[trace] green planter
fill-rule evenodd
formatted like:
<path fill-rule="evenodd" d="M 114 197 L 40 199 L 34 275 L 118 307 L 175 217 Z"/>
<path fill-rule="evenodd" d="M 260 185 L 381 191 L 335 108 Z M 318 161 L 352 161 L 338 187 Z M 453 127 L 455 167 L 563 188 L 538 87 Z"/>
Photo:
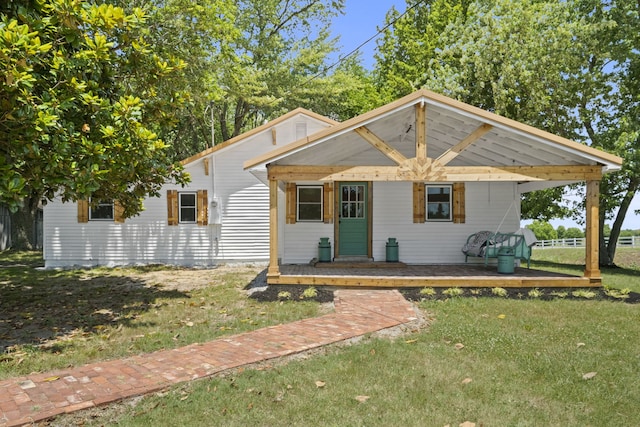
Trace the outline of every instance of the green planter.
<path fill-rule="evenodd" d="M 509 247 L 504 247 L 499 250 L 497 255 L 498 263 L 497 269 L 498 273 L 505 274 L 513 274 L 515 269 L 514 265 L 515 263 L 515 258 L 513 249 Z"/>
<path fill-rule="evenodd" d="M 388 240 L 386 244 L 386 261 L 389 262 L 399 262 L 399 250 L 398 243 L 396 239 L 397 238 L 388 238 Z"/>
<path fill-rule="evenodd" d="M 328 237 L 321 237 L 318 246 L 318 262 L 331 262 L 331 244 Z"/>

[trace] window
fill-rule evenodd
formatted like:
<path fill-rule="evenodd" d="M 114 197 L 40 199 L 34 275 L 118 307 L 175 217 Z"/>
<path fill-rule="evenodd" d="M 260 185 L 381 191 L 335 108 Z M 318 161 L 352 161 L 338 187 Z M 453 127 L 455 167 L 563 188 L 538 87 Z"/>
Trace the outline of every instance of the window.
<path fill-rule="evenodd" d="M 323 221 L 323 186 L 297 186 L 297 221 Z"/>
<path fill-rule="evenodd" d="M 365 218 L 365 186 L 360 184 L 354 185 L 342 185 L 341 206 L 341 217 L 346 218 Z"/>
<path fill-rule="evenodd" d="M 90 205 L 89 214 L 89 220 L 105 220 L 114 221 L 114 203 L 111 201 L 105 201 L 101 200 L 95 205 Z"/>
<path fill-rule="evenodd" d="M 90 221 L 112 221 L 116 223 L 123 223 L 125 222 L 123 206 L 117 200 L 111 201 L 101 201 L 96 205 L 92 205 L 89 199 L 79 199 L 77 202 L 77 219 L 78 223 L 86 223 Z"/>
<path fill-rule="evenodd" d="M 413 223 L 424 223 L 427 221 L 451 221 L 457 224 L 465 223 L 466 219 L 465 209 L 465 183 L 460 182 L 449 185 L 426 185 L 420 182 L 413 182 Z"/>
<path fill-rule="evenodd" d="M 184 193 L 180 192 L 179 195 L 179 223 L 196 223 L 197 215 L 197 193 Z"/>
<path fill-rule="evenodd" d="M 176 226 L 179 224 L 195 224 L 203 226 L 208 224 L 208 201 L 207 190 L 202 190 L 177 193 L 177 190 L 167 190 L 167 217 L 169 226 Z"/>
<path fill-rule="evenodd" d="M 426 185 L 427 192 L 426 196 L 427 212 L 427 221 L 451 221 L 452 219 L 451 213 L 452 197 L 452 185 L 436 186 Z"/>

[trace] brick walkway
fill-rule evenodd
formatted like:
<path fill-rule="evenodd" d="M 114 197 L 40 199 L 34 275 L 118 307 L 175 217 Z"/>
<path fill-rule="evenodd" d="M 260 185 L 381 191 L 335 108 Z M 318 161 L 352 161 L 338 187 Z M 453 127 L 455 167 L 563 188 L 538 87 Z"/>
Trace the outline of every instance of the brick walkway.
<path fill-rule="evenodd" d="M 113 402 L 126 398 L 157 391 L 178 383 L 209 376 L 231 368 L 293 354 L 414 321 L 418 318 L 413 306 L 396 290 L 342 290 L 334 291 L 335 312 L 322 316 L 227 337 L 203 344 L 194 344 L 177 349 L 161 351 L 129 358 L 95 363 L 75 368 L 14 378 L 0 382 L 0 427 L 28 425 L 58 415 Z"/>

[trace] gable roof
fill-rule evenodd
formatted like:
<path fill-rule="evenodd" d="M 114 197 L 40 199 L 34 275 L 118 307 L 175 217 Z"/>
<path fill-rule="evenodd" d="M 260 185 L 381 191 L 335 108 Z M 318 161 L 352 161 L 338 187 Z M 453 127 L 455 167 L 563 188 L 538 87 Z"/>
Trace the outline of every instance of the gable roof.
<path fill-rule="evenodd" d="M 385 166 L 395 164 L 355 130 L 365 128 L 391 147 L 408 157 L 415 157 L 416 115 L 414 107 L 426 105 L 426 143 L 429 157 L 434 159 L 461 143 L 472 134 L 478 134 L 470 144 L 464 145 L 449 164 L 453 166 L 488 166 L 601 165 L 604 171 L 620 170 L 622 158 L 519 122 L 498 115 L 427 90 L 419 90 L 396 101 L 341 123 L 247 161 L 243 164 L 246 169 L 262 168 L 268 163 L 276 162 L 285 165 L 365 165 Z"/>
<path fill-rule="evenodd" d="M 247 139 L 264 131 L 266 131 L 298 115 L 305 115 L 316 120 L 326 123 L 329 125 L 335 125 L 337 122 L 331 119 L 303 108 L 297 108 L 289 112 L 260 126 L 243 133 L 194 155 L 181 161 L 181 165 L 186 165 L 204 157 Z"/>

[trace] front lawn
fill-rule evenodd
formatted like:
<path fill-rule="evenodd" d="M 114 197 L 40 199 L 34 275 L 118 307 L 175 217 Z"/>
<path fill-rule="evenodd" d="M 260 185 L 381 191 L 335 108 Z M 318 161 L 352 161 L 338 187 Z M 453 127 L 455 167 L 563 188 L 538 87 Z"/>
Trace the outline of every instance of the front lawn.
<path fill-rule="evenodd" d="M 369 337 L 349 346 L 332 346 L 288 361 L 275 361 L 186 384 L 143 398 L 60 418 L 55 422 L 86 425 L 163 426 L 175 425 L 176 418 L 183 425 L 197 426 L 220 425 L 298 426 L 315 425 L 340 426 L 390 426 L 457 426 L 466 421 L 485 426 L 530 426 L 551 425 L 574 426 L 615 426 L 640 425 L 637 403 L 640 399 L 640 305 L 623 302 L 557 299 L 552 301 L 467 296 L 417 303 L 431 321 L 430 326 L 395 339 Z M 640 291 L 639 267 L 619 264 L 624 268 L 604 271 L 606 286 L 613 280 L 634 291 Z M 536 262 L 562 270 L 574 270 L 571 262 L 548 261 L 542 258 L 556 255 L 546 252 Z"/>
<path fill-rule="evenodd" d="M 95 361 L 122 357 L 211 340 L 218 337 L 315 316 L 328 308 L 309 300 L 266 303 L 249 299 L 244 289 L 265 267 L 223 267 L 205 270 L 176 268 L 161 266 L 59 270 L 41 270 L 41 253 L 2 252 L 0 256 L 0 379 L 26 374 L 80 365 Z"/>

